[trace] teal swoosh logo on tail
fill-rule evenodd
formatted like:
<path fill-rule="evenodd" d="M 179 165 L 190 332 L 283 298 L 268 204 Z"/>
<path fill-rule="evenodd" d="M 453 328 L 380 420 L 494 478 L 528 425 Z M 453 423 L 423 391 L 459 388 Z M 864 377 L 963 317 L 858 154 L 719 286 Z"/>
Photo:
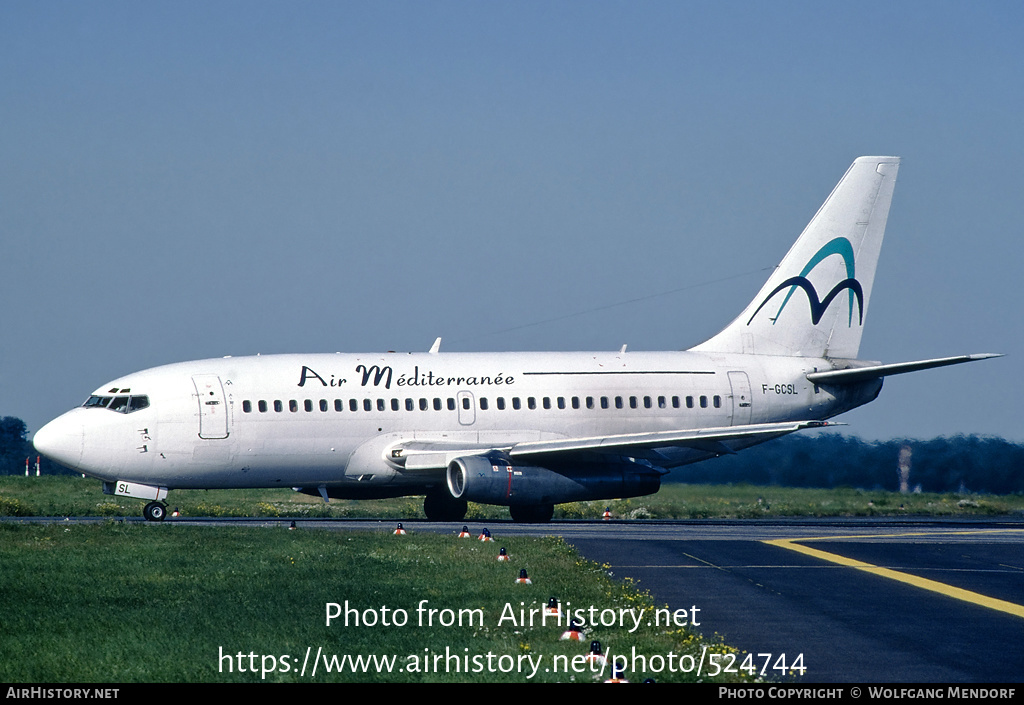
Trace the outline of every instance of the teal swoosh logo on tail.
<path fill-rule="evenodd" d="M 855 260 L 851 243 L 845 237 L 838 237 L 822 246 L 807 263 L 799 275 L 788 279 L 773 290 L 762 302 L 748 321 L 748 325 L 762 308 L 778 293 L 788 287 L 789 291 L 772 322 L 776 322 L 797 288 L 804 289 L 810 303 L 812 324 L 817 325 L 828 308 L 839 293 L 845 289 L 849 291 L 849 314 L 848 325 L 852 326 L 853 305 L 856 300 L 859 313 L 859 323 L 863 324 L 863 289 L 855 277 Z M 832 255 L 838 255 L 843 258 L 846 268 L 847 278 L 835 286 L 821 301 L 814 287 L 806 277 L 820 262 Z"/>

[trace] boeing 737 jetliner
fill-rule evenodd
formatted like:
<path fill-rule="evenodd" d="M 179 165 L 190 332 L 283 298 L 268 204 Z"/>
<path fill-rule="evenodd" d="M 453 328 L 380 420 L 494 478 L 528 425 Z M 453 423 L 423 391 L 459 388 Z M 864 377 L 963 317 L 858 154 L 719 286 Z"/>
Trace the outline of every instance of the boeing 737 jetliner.
<path fill-rule="evenodd" d="M 425 494 L 424 511 L 431 520 L 462 520 L 469 501 L 507 506 L 516 521 L 548 521 L 557 503 L 640 496 L 657 492 L 670 469 L 733 452 L 802 429 L 827 425 L 826 420 L 876 398 L 885 376 L 992 357 L 986 354 L 890 364 L 862 361 L 857 356 L 899 163 L 896 157 L 863 157 L 855 161 L 750 305 L 716 337 L 683 352 L 443 353 L 438 339 L 428 353 L 408 354 L 297 354 L 215 359 L 167 365 L 131 374 L 103 385 L 86 402 L 41 428 L 33 439 L 38 450 L 52 460 L 103 481 L 104 492 L 151 500 L 144 509 L 146 519 L 163 520 L 168 490 L 191 488 L 291 488 L 324 498 L 382 498 Z"/>

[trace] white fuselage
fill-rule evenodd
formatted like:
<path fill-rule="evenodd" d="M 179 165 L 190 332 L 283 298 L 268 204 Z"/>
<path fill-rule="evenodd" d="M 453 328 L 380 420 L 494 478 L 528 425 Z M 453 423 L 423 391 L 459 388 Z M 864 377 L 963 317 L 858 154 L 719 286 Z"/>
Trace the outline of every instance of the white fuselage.
<path fill-rule="evenodd" d="M 99 388 L 93 396 L 146 395 L 146 407 L 125 414 L 102 406 L 76 408 L 52 422 L 36 436 L 45 436 L 49 456 L 65 465 L 108 482 L 127 481 L 167 488 L 358 487 L 368 493 L 417 494 L 440 481 L 444 473 L 408 471 L 388 454 L 396 444 L 414 441 L 442 441 L 500 447 L 522 442 L 827 418 L 875 398 L 881 380 L 852 394 L 809 383 L 805 374 L 832 368 L 826 359 L 684 352 L 587 353 L 432 353 L 368 355 L 329 354 L 232 357 L 166 365 L 122 377 Z M 682 448 L 671 466 L 704 459 L 718 453 Z"/>

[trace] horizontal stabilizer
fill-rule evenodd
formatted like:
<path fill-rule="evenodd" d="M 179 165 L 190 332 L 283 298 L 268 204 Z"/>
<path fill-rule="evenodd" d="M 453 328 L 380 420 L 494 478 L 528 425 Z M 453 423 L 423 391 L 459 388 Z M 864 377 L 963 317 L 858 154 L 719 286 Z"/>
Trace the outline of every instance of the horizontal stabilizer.
<path fill-rule="evenodd" d="M 974 354 L 927 360 L 881 365 L 873 365 L 828 371 L 808 373 L 806 377 L 810 382 L 821 385 L 834 384 L 850 384 L 888 376 L 986 359 L 1003 356 L 1001 354 L 988 353 L 984 354 Z"/>

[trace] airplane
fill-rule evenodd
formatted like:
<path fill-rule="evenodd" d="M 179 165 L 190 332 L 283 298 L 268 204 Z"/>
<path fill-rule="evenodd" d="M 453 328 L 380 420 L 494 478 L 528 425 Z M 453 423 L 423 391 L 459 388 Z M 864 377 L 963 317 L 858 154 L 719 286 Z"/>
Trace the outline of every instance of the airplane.
<path fill-rule="evenodd" d="M 426 353 L 256 355 L 171 364 L 131 374 L 102 385 L 82 404 L 45 425 L 33 436 L 37 450 L 55 462 L 102 481 L 104 493 L 149 500 L 142 514 L 151 522 L 165 519 L 167 492 L 177 489 L 288 488 L 324 498 L 364 499 L 424 495 L 424 513 L 430 520 L 459 521 L 466 515 L 468 502 L 507 506 L 515 522 L 547 522 L 559 503 L 642 496 L 658 492 L 663 476 L 672 469 L 737 451 L 803 429 L 833 425 L 828 419 L 876 399 L 887 376 L 999 356 L 983 353 L 882 365 L 857 356 L 900 159 L 896 157 L 859 157 L 851 166 L 748 307 L 716 336 L 688 350 L 663 352 L 528 352 L 472 353 L 440 352 L 440 337 Z"/>

